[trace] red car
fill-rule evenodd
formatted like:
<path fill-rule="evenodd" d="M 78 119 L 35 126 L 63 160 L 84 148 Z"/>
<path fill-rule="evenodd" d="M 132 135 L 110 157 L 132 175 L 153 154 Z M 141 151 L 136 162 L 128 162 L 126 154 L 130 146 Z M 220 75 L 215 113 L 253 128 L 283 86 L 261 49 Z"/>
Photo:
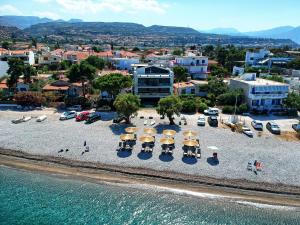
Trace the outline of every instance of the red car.
<path fill-rule="evenodd" d="M 76 121 L 83 121 L 87 120 L 88 116 L 90 113 L 90 112 L 85 111 L 87 112 L 82 112 L 77 115 L 76 117 Z"/>

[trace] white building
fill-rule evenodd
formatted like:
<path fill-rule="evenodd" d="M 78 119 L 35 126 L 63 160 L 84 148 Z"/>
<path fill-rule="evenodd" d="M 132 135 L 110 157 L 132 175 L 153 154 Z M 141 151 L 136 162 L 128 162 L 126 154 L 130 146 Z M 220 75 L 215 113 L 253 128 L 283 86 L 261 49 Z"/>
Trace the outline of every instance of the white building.
<path fill-rule="evenodd" d="M 185 95 L 185 94 L 198 96 L 202 97 L 206 97 L 207 95 L 207 89 L 208 81 L 192 80 L 188 80 L 190 81 L 184 82 L 174 83 L 173 87 L 174 89 L 174 94 L 177 95 Z"/>
<path fill-rule="evenodd" d="M 39 55 L 38 59 L 38 63 L 41 65 L 46 65 L 57 64 L 61 62 L 62 60 L 62 56 L 52 54 L 49 52 L 47 53 L 45 53 L 41 55 Z"/>
<path fill-rule="evenodd" d="M 3 76 L 7 75 L 7 70 L 8 72 L 9 67 L 8 63 L 5 61 L 0 61 L 0 78 Z"/>
<path fill-rule="evenodd" d="M 192 79 L 205 79 L 207 78 L 208 70 L 207 72 L 208 64 L 208 57 L 202 56 L 182 56 L 184 57 L 179 57 L 175 58 L 174 66 L 180 66 L 186 68 L 189 74 L 191 75 Z"/>
<path fill-rule="evenodd" d="M 289 91 L 289 84 L 281 83 L 264 79 L 256 78 L 256 74 L 247 73 L 238 78 L 231 79 L 229 86 L 232 88 L 236 89 L 240 88 L 243 89 L 247 103 L 250 109 L 254 110 L 271 112 L 272 111 L 277 111 L 282 109 L 282 105 L 283 101 L 287 96 Z"/>
<path fill-rule="evenodd" d="M 134 82 L 134 94 L 138 95 L 141 99 L 146 98 L 151 99 L 155 99 L 165 97 L 173 93 L 173 81 L 174 77 L 173 73 L 170 69 L 157 66 L 134 65 L 136 66 L 133 68 Z"/>
<path fill-rule="evenodd" d="M 138 64 L 140 62 L 138 58 L 113 58 L 111 59 L 112 63 L 117 70 L 126 70 L 131 71 L 132 69 L 132 64 Z"/>
<path fill-rule="evenodd" d="M 29 50 L 16 50 L 12 51 L 8 50 L 6 51 L 4 51 L 0 52 L 0 61 L 8 61 L 9 58 L 18 58 L 22 60 L 25 64 L 28 64 L 33 65 L 35 63 L 35 59 L 33 51 Z"/>
<path fill-rule="evenodd" d="M 245 64 L 248 66 L 254 66 L 258 64 L 260 62 L 262 63 L 264 59 L 266 60 L 271 54 L 272 53 L 268 50 L 264 49 L 260 49 L 260 50 L 256 52 L 248 51 L 246 53 L 245 60 Z"/>
<path fill-rule="evenodd" d="M 237 76 L 244 74 L 245 70 L 245 68 L 241 67 L 234 66 L 233 69 L 232 75 Z"/>

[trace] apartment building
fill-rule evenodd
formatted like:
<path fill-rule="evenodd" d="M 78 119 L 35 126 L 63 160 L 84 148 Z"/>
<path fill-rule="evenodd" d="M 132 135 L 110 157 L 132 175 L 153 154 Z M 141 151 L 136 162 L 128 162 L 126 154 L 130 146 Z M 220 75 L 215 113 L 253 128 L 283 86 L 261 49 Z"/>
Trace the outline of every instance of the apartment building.
<path fill-rule="evenodd" d="M 207 78 L 208 72 L 207 67 L 208 69 L 208 57 L 204 56 L 199 56 L 189 55 L 191 56 L 187 56 L 179 57 L 175 58 L 174 66 L 180 66 L 186 68 L 192 79 L 199 79 L 203 80 Z"/>
<path fill-rule="evenodd" d="M 284 100 L 287 96 L 289 91 L 289 85 L 284 83 L 277 82 L 259 78 L 256 78 L 256 73 L 246 73 L 241 76 L 237 78 L 231 79 L 230 78 L 229 87 L 235 89 L 243 89 L 247 103 L 250 109 L 260 111 L 265 111 L 270 112 L 275 111 L 279 111 L 283 109 L 282 105 Z"/>
<path fill-rule="evenodd" d="M 165 97 L 173 93 L 173 84 L 174 76 L 172 71 L 168 68 L 158 66 L 140 65 L 136 64 L 133 68 L 134 88 L 134 94 L 138 95 L 142 99 L 157 99 Z"/>

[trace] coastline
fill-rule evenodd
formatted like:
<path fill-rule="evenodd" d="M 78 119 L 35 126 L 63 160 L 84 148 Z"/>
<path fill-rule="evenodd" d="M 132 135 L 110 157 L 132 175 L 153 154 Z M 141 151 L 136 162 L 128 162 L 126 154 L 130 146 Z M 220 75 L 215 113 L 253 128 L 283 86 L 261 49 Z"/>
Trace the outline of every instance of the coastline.
<path fill-rule="evenodd" d="M 156 187 L 163 190 L 175 190 L 179 193 L 201 193 L 207 196 L 216 196 L 264 204 L 300 207 L 300 187 L 281 184 L 264 183 L 245 180 L 222 179 L 200 176 L 193 176 L 185 174 L 139 168 L 135 168 L 107 165 L 98 163 L 77 161 L 68 159 L 50 156 L 33 155 L 19 151 L 0 149 L 0 165 L 35 172 L 58 175 L 64 177 L 68 177 L 86 180 L 90 182 L 133 185 L 140 185 L 152 187 Z"/>

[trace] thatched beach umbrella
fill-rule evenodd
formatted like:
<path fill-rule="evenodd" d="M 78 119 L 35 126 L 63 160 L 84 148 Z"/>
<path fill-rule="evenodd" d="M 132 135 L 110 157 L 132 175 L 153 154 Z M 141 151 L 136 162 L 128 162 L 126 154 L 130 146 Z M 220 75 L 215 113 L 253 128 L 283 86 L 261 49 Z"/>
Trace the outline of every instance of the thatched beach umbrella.
<path fill-rule="evenodd" d="M 144 133 L 147 134 L 152 135 L 156 134 L 157 130 L 155 128 L 149 127 L 148 128 L 144 128 Z"/>
<path fill-rule="evenodd" d="M 189 130 L 190 131 L 186 131 L 182 134 L 186 137 L 193 137 L 197 136 L 197 132 Z"/>
<path fill-rule="evenodd" d="M 167 129 L 168 130 L 164 130 L 163 133 L 164 135 L 169 136 L 173 136 L 177 133 L 176 132 L 175 130 L 171 130 Z"/>
<path fill-rule="evenodd" d="M 120 137 L 121 140 L 124 141 L 134 140 L 134 135 L 132 134 L 122 134 Z"/>
<path fill-rule="evenodd" d="M 174 139 L 172 138 L 161 138 L 160 141 L 162 144 L 171 145 L 169 144 L 174 144 Z"/>
<path fill-rule="evenodd" d="M 124 129 L 126 130 L 125 131 L 130 134 L 136 133 L 135 132 L 139 129 L 136 127 L 128 127 Z"/>
<path fill-rule="evenodd" d="M 194 147 L 198 145 L 198 142 L 194 140 L 187 140 L 183 141 L 183 143 L 185 146 Z"/>
<path fill-rule="evenodd" d="M 142 136 L 139 140 L 144 143 L 149 143 L 154 142 L 154 138 L 151 136 Z"/>

